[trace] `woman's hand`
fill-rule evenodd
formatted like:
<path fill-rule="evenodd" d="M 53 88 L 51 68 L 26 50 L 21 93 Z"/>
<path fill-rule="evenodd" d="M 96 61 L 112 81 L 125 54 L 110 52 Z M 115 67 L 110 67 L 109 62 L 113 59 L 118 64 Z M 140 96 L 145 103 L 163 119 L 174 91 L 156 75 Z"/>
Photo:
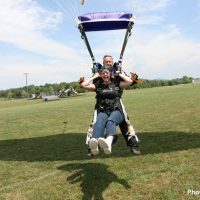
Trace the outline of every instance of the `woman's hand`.
<path fill-rule="evenodd" d="M 99 77 L 100 77 L 100 76 L 99 72 L 98 72 L 94 74 L 93 79 L 95 79 Z"/>
<path fill-rule="evenodd" d="M 79 83 L 81 88 L 83 88 L 90 91 L 95 91 L 95 89 L 96 89 L 94 84 L 91 84 L 92 81 L 100 76 L 99 73 L 95 73 L 93 77 L 89 78 L 88 78 L 86 81 L 84 77 L 80 77 Z"/>
<path fill-rule="evenodd" d="M 81 84 L 85 81 L 85 77 L 80 77 L 79 81 L 79 85 L 81 88 Z"/>

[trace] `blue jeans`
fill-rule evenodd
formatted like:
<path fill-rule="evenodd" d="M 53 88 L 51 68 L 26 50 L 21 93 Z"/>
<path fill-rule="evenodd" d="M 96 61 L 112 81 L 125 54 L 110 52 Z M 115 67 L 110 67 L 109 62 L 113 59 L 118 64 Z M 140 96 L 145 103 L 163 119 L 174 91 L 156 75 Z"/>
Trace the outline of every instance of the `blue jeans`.
<path fill-rule="evenodd" d="M 117 110 L 115 110 L 109 115 L 103 112 L 98 113 L 96 122 L 94 126 L 93 137 L 94 138 L 104 137 L 104 132 L 106 128 L 106 134 L 107 136 L 111 136 L 115 134 L 116 132 L 116 126 L 120 124 L 124 119 L 123 115 Z"/>

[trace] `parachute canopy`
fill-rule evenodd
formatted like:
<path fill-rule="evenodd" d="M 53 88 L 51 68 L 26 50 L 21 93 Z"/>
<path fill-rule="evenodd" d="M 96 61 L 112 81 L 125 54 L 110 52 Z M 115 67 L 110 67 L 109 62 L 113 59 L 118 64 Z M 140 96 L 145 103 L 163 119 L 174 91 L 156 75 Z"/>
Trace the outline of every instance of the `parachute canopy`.
<path fill-rule="evenodd" d="M 80 27 L 81 24 L 85 32 L 94 31 L 116 30 L 119 29 L 127 29 L 129 22 L 132 22 L 134 25 L 134 19 L 132 14 L 131 13 L 119 12 L 99 12 L 95 13 L 89 13 L 78 17 L 78 22 L 77 22 Z"/>

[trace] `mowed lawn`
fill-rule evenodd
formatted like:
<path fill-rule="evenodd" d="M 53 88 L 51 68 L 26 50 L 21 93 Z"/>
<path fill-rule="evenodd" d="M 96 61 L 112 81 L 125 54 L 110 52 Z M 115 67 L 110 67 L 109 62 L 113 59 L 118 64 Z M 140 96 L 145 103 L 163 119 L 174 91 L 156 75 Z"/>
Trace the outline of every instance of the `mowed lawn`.
<path fill-rule="evenodd" d="M 123 101 L 140 140 L 141 156 L 132 155 L 118 129 L 118 141 L 113 147 L 113 153 L 109 156 L 104 155 L 101 149 L 100 155 L 91 159 L 87 159 L 87 149 L 85 143 L 86 132 L 92 118 L 93 109 L 95 102 L 94 93 L 88 93 L 82 96 L 46 102 L 39 100 L 0 100 L 0 199 L 29 200 L 78 200 L 82 199 L 87 200 L 138 200 L 166 200 L 199 199 L 200 195 L 188 194 L 189 190 L 200 191 L 200 89 L 200 85 L 187 84 L 176 86 L 124 91 Z"/>

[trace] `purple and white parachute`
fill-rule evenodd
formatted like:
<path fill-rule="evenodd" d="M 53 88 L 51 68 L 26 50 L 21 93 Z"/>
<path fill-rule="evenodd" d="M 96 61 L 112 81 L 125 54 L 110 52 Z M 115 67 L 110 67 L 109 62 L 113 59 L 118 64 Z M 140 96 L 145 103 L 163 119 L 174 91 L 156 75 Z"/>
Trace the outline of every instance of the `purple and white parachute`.
<path fill-rule="evenodd" d="M 134 23 L 134 19 L 132 14 L 131 13 L 121 12 L 98 12 L 94 13 L 90 13 L 83 15 L 79 16 L 77 22 L 79 26 L 81 24 L 85 32 L 92 31 L 99 31 L 112 30 L 123 29 L 127 29 L 128 26 L 130 22 L 133 23 Z"/>
<path fill-rule="evenodd" d="M 134 18 L 132 14 L 131 13 L 123 12 L 97 12 L 95 13 L 90 13 L 83 15 L 79 16 L 77 21 L 78 27 L 81 33 L 81 37 L 84 41 L 89 52 L 93 62 L 93 67 L 94 65 L 95 67 L 96 63 L 94 56 L 90 47 L 90 45 L 86 35 L 86 32 L 95 31 L 104 31 L 113 30 L 126 29 L 126 32 L 119 59 L 119 65 L 121 65 L 124 52 L 128 39 L 131 34 L 131 30 L 133 25 L 134 25 Z"/>

